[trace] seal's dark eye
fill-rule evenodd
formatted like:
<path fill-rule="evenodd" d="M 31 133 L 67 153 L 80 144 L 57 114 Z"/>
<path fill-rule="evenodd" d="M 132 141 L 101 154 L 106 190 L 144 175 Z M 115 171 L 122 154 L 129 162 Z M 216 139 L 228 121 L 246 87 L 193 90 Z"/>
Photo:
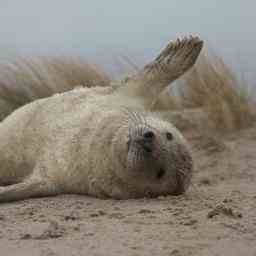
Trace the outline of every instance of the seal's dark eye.
<path fill-rule="evenodd" d="M 167 131 L 166 136 L 167 140 L 172 140 L 173 138 L 173 137 L 172 133 L 168 132 Z"/>

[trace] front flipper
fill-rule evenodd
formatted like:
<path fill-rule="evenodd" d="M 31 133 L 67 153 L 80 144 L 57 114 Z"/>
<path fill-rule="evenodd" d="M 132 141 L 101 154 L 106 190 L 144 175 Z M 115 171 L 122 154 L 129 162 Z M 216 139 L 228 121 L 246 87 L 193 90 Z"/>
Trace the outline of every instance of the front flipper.
<path fill-rule="evenodd" d="M 170 42 L 161 52 L 156 59 L 144 67 L 140 72 L 130 79 L 128 80 L 126 88 L 132 87 L 132 92 L 137 96 L 143 97 L 146 103 L 147 107 L 152 106 L 153 102 L 157 99 L 160 93 L 172 82 L 178 78 L 182 75 L 192 67 L 196 61 L 203 46 L 203 41 L 196 37 L 191 37 L 181 39 L 177 39 L 175 42 Z"/>
<path fill-rule="evenodd" d="M 25 181 L 24 182 L 8 186 L 2 187 L 0 187 L 0 203 L 4 202 L 8 202 L 22 200 L 29 198 L 37 197 L 52 196 L 59 194 L 60 192 L 55 185 L 50 182 L 51 181 L 40 179 L 29 179 Z"/>

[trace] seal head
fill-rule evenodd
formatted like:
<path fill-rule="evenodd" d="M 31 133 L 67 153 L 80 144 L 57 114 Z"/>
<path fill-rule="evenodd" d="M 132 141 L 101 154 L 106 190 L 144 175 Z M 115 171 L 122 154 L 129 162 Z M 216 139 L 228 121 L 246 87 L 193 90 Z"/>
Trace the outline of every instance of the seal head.
<path fill-rule="evenodd" d="M 179 131 L 169 123 L 151 116 L 147 117 L 136 115 L 136 120 L 130 121 L 127 127 L 122 129 L 118 133 L 116 140 L 117 143 L 113 144 L 115 152 L 119 152 L 119 161 L 123 168 L 116 168 L 116 174 L 122 181 L 131 190 L 133 195 L 129 195 L 129 197 L 155 197 L 161 195 L 177 195 L 183 193 L 188 187 L 190 183 L 193 166 L 191 154 L 186 141 Z"/>

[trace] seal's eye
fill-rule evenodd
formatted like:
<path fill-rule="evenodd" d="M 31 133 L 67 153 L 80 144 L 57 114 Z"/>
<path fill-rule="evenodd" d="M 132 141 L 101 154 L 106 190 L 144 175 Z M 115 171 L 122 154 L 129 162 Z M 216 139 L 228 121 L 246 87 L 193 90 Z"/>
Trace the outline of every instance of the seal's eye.
<path fill-rule="evenodd" d="M 173 137 L 172 133 L 168 132 L 167 131 L 166 136 L 167 140 L 172 140 L 173 138 Z"/>

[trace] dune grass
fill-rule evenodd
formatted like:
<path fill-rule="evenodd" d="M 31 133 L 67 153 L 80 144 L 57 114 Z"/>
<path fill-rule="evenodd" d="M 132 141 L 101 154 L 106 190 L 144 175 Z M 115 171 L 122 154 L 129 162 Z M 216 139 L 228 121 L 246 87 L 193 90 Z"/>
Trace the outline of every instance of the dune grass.
<path fill-rule="evenodd" d="M 182 78 L 182 86 L 179 87 L 181 102 L 184 108 L 202 108 L 206 112 L 211 123 L 214 127 L 223 130 L 232 130 L 247 127 L 253 122 L 253 118 L 251 105 L 251 101 L 249 93 L 248 85 L 244 82 L 238 79 L 236 75 L 229 66 L 225 63 L 221 57 L 214 55 L 203 53 L 195 66 L 190 72 Z"/>
<path fill-rule="evenodd" d="M 178 81 L 177 86 L 172 86 L 169 91 L 165 90 L 156 102 L 152 109 L 157 111 L 176 110 L 180 110 L 184 111 L 192 109 L 201 109 L 207 114 L 208 120 L 214 128 L 221 130 L 232 130 L 247 127 L 253 122 L 253 117 L 250 97 L 247 85 L 239 79 L 228 65 L 219 56 L 202 53 L 196 64 L 192 70 Z M 109 77 L 99 68 L 88 63 L 84 60 L 80 58 L 70 57 L 40 57 L 36 58 L 21 58 L 13 63 L 0 65 L 0 121 L 15 109 L 27 103 L 39 98 L 47 97 L 55 93 L 62 92 L 70 90 L 79 85 L 88 87 L 99 86 L 108 86 L 111 82 Z"/>
<path fill-rule="evenodd" d="M 158 99 L 152 109 L 159 111 L 176 110 L 182 110 L 182 112 L 192 109 L 201 109 L 207 114 L 207 120 L 205 120 L 210 126 L 219 131 L 229 131 L 244 128 L 249 126 L 253 123 L 254 115 L 252 109 L 252 103 L 248 85 L 237 77 L 231 68 L 225 63 L 221 57 L 203 52 L 200 56 L 194 67 L 178 81 L 177 86 L 171 85 L 169 92 L 165 91 Z"/>
<path fill-rule="evenodd" d="M 16 61 L 12 63 L 0 65 L 0 118 L 2 119 L 13 110 L 33 100 L 50 96 L 55 93 L 67 91 L 72 89 L 77 86 L 93 87 L 94 86 L 106 86 L 110 84 L 110 78 L 99 67 L 87 63 L 84 59 L 76 57 L 35 57 L 33 58 L 20 58 Z"/>

